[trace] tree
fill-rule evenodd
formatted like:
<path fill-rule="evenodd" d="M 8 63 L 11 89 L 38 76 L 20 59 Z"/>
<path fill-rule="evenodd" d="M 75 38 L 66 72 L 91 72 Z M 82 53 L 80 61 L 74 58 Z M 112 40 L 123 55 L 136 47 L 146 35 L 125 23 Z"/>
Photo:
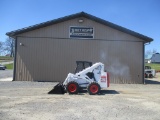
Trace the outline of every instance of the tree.
<path fill-rule="evenodd" d="M 0 41 L 0 56 L 1 54 L 4 50 L 3 46 L 4 44 L 4 43 Z"/>
<path fill-rule="evenodd" d="M 155 49 L 154 48 L 152 52 L 153 54 L 157 53 L 157 50 Z"/>
<path fill-rule="evenodd" d="M 154 49 L 152 50 L 148 50 L 146 51 L 146 55 L 152 55 L 158 52 L 156 51 L 158 50 Z"/>
<path fill-rule="evenodd" d="M 15 44 L 15 40 L 14 39 L 9 37 L 9 38 L 6 39 L 5 44 L 5 49 L 4 49 L 9 55 L 10 53 L 10 57 L 14 57 Z"/>

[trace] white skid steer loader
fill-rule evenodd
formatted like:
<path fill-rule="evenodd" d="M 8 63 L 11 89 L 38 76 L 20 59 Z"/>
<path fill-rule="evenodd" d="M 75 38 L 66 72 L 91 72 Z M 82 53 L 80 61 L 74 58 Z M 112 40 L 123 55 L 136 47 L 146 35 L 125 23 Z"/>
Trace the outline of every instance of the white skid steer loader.
<path fill-rule="evenodd" d="M 55 86 L 49 93 L 50 94 L 65 94 L 63 93 L 68 92 L 70 94 L 76 94 L 78 93 L 80 89 L 84 88 L 86 89 L 87 87 L 87 90 L 90 95 L 94 95 L 99 93 L 101 89 L 108 88 L 110 83 L 109 79 L 109 75 L 108 73 L 104 71 L 104 64 L 100 63 L 96 63 L 92 65 L 92 62 L 82 61 L 76 61 L 77 65 L 75 72 L 75 74 L 71 73 L 69 73 L 67 77 L 63 83 L 60 83 Z"/>

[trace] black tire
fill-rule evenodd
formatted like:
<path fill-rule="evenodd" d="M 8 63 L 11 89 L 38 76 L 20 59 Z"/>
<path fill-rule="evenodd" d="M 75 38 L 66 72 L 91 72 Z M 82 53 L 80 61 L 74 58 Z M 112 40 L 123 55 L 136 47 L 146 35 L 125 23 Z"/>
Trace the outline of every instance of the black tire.
<path fill-rule="evenodd" d="M 79 90 L 79 86 L 77 82 L 73 81 L 72 81 L 68 83 L 66 87 L 66 91 L 70 94 L 78 94 Z"/>
<path fill-rule="evenodd" d="M 98 94 L 100 92 L 100 88 L 101 89 L 99 84 L 95 82 L 93 82 L 89 84 L 87 88 L 89 94 L 92 95 Z"/>
<path fill-rule="evenodd" d="M 148 78 L 148 76 L 145 72 L 145 76 L 144 74 L 145 78 Z"/>
<path fill-rule="evenodd" d="M 149 74 L 149 78 L 153 78 L 153 75 L 151 74 Z"/>

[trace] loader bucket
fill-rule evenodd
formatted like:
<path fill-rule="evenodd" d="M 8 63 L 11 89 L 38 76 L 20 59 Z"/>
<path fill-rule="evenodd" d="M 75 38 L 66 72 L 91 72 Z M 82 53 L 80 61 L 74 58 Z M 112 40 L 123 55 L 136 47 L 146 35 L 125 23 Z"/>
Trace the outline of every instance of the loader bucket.
<path fill-rule="evenodd" d="M 63 85 L 60 83 L 58 83 L 58 84 L 54 86 L 54 87 L 50 92 L 49 90 L 48 94 L 64 94 L 65 93 L 65 89 Z"/>

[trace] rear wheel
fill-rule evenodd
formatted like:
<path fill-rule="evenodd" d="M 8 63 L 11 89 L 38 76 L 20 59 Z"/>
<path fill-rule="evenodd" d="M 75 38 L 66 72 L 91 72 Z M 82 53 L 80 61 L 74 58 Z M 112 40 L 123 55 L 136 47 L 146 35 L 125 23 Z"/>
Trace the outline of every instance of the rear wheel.
<path fill-rule="evenodd" d="M 153 78 L 153 75 L 151 74 L 149 74 L 149 78 Z"/>
<path fill-rule="evenodd" d="M 98 94 L 100 91 L 100 85 L 98 83 L 94 82 L 93 82 L 89 84 L 87 89 L 89 94 L 92 95 Z"/>
<path fill-rule="evenodd" d="M 73 81 L 72 81 L 68 83 L 66 89 L 69 94 L 77 94 L 79 90 L 79 86 L 77 82 Z"/>

